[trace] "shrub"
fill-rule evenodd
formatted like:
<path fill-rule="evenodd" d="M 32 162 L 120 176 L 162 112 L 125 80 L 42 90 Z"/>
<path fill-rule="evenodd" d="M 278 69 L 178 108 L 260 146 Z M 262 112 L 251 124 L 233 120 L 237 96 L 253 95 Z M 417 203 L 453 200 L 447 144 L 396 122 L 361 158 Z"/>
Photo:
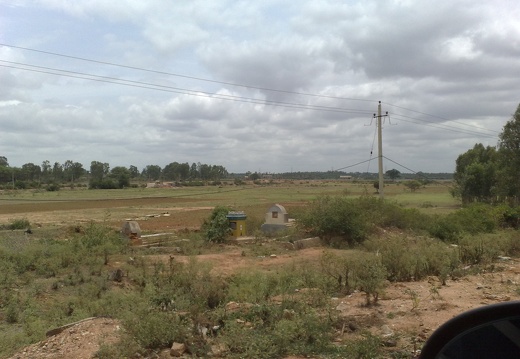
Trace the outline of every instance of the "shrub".
<path fill-rule="evenodd" d="M 211 242 L 215 242 L 219 243 L 224 241 L 228 237 L 231 232 L 229 225 L 229 220 L 227 219 L 227 215 L 230 209 L 226 207 L 222 206 L 217 206 L 213 210 L 209 220 L 205 220 L 202 226 L 202 230 L 206 239 Z"/>
<path fill-rule="evenodd" d="M 121 188 L 118 182 L 117 182 L 112 179 L 104 179 L 102 180 L 91 180 L 89 183 L 89 189 L 117 189 Z"/>
<path fill-rule="evenodd" d="M 366 304 L 369 305 L 378 301 L 379 296 L 383 291 L 387 274 L 386 269 L 382 263 L 380 257 L 372 254 L 364 254 L 353 259 L 351 265 L 352 269 L 350 275 L 357 288 L 366 294 Z"/>
<path fill-rule="evenodd" d="M 311 356 L 326 353 L 333 350 L 333 345 L 331 344 L 332 332 L 331 322 L 327 316 L 321 316 L 304 304 L 294 303 L 293 307 L 289 309 L 283 306 L 265 303 L 251 308 L 245 313 L 235 313 L 227 317 L 224 323 L 224 328 L 219 338 L 229 349 L 231 358 L 280 358 L 289 355 Z M 237 321 L 237 314 L 241 319 Z"/>
<path fill-rule="evenodd" d="M 336 288 L 340 293 L 349 294 L 353 291 L 352 282 L 350 276 L 351 264 L 349 260 L 350 256 L 346 253 L 341 255 L 335 254 L 331 252 L 324 252 L 320 259 L 321 271 L 328 276 L 333 279 L 336 284 Z"/>
<path fill-rule="evenodd" d="M 375 336 L 369 332 L 364 333 L 362 338 L 358 339 L 351 340 L 346 344 L 347 350 L 346 357 L 362 359 L 366 359 L 379 358 L 381 354 L 382 341 L 379 337 Z"/>
<path fill-rule="evenodd" d="M 124 319 L 123 323 L 127 332 L 139 343 L 141 347 L 149 349 L 166 348 L 170 347 L 175 342 L 183 342 L 186 340 L 188 331 L 186 323 L 183 323 L 178 316 L 172 313 L 168 313 L 151 310 L 133 308 L 134 313 L 128 313 L 128 317 Z"/>
<path fill-rule="evenodd" d="M 343 197 L 336 197 L 324 196 L 317 199 L 311 203 L 307 210 L 302 212 L 298 217 L 298 223 L 305 230 L 330 242 L 336 237 L 341 238 L 350 245 L 363 242 L 377 227 L 393 227 L 402 229 L 419 230 L 426 230 L 429 217 L 415 209 L 404 209 L 393 203 L 383 201 L 373 197 L 365 196 L 355 199 Z"/>
<path fill-rule="evenodd" d="M 13 230 L 26 229 L 30 227 L 30 223 L 28 219 L 26 218 L 20 218 L 22 219 L 17 219 L 11 220 L 11 221 L 7 227 L 7 229 Z"/>
<path fill-rule="evenodd" d="M 428 230 L 429 234 L 434 237 L 447 242 L 456 243 L 460 239 L 462 235 L 463 229 L 460 223 L 455 218 L 448 215 L 449 216 L 435 216 L 432 220 L 430 226 Z"/>
<path fill-rule="evenodd" d="M 497 207 L 487 204 L 475 203 L 444 216 L 440 216 L 434 217 L 429 229 L 430 235 L 445 241 L 457 243 L 465 233 L 471 234 L 486 233 L 491 233 L 502 226 L 508 217 L 507 213 L 509 213 L 507 208 L 502 206 Z"/>
<path fill-rule="evenodd" d="M 466 264 L 479 264 L 488 265 L 493 263 L 500 256 L 516 255 L 520 249 L 519 236 L 515 230 L 510 232 L 503 232 L 495 234 L 488 234 L 470 235 L 464 236 L 459 242 L 458 248 L 460 260 Z"/>
<path fill-rule="evenodd" d="M 366 237 L 370 228 L 369 223 L 365 220 L 363 211 L 360 207 L 355 205 L 355 201 L 344 197 L 338 197 L 322 196 L 311 203 L 308 210 L 302 213 L 299 219 L 299 224 L 306 230 L 313 234 L 321 237 L 330 243 L 334 237 L 341 237 L 350 245 L 363 241 Z"/>
<path fill-rule="evenodd" d="M 60 189 L 60 185 L 55 183 L 51 183 L 46 186 L 46 190 L 52 192 L 61 190 Z"/>
<path fill-rule="evenodd" d="M 437 275 L 443 282 L 459 264 L 457 251 L 453 248 L 449 247 L 435 239 L 410 237 L 404 236 L 392 236 L 387 238 L 374 238 L 369 240 L 364 243 L 364 247 L 368 250 L 379 254 L 382 262 L 387 271 L 387 278 L 391 281 L 401 281 L 420 280 L 429 275 Z"/>

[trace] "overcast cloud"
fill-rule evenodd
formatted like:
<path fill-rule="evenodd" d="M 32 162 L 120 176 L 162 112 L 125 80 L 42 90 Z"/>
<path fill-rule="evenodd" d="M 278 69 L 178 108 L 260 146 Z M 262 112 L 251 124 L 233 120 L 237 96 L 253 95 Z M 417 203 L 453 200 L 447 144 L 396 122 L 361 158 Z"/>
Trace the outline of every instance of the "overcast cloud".
<path fill-rule="evenodd" d="M 91 161 L 109 162 L 110 167 L 158 165 L 162 167 L 171 162 L 199 162 L 224 166 L 231 172 L 259 171 L 263 172 L 320 171 L 342 168 L 374 158 L 377 153 L 373 116 L 381 100 L 383 112 L 390 112 L 383 128 L 385 170 L 395 168 L 403 172 L 453 172 L 457 156 L 479 143 L 496 146 L 500 131 L 520 102 L 520 4 L 517 0 L 473 1 L 341 1 L 337 0 L 305 1 L 264 0 L 260 1 L 206 0 L 175 1 L 159 0 L 82 1 L 44 0 L 0 0 L 0 155 L 7 157 L 11 166 L 71 160 L 89 168 Z M 350 172 L 377 172 L 377 161 L 346 168 Z"/>

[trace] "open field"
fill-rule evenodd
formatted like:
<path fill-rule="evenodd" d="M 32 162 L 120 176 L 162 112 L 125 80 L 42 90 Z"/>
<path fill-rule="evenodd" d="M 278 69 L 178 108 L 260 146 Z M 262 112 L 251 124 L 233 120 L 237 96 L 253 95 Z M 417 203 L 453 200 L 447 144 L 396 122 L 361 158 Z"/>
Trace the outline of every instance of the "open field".
<path fill-rule="evenodd" d="M 259 186 L 255 185 L 211 187 L 109 190 L 74 189 L 57 192 L 9 191 L 0 194 L 0 225 L 24 218 L 30 222 L 34 233 L 29 237 L 22 231 L 0 231 L 4 245 L 15 246 L 12 256 L 21 251 L 20 266 L 31 258 L 38 263 L 26 263 L 27 270 L 16 280 L 8 276 L 14 270 L 8 266 L 1 283 L 17 288 L 11 293 L 4 292 L 0 299 L 0 329 L 10 340 L 0 342 L 0 358 L 58 358 L 70 355 L 76 358 L 89 358 L 100 349 L 99 341 L 116 344 L 122 335 L 118 328 L 133 322 L 160 328 L 161 322 L 155 322 L 139 313 L 153 314 L 150 308 L 157 302 L 159 315 L 174 320 L 177 312 L 188 313 L 193 320 L 214 320 L 215 316 L 227 321 L 228 329 L 239 330 L 238 334 L 229 333 L 208 341 L 229 340 L 228 347 L 241 342 L 237 338 L 251 330 L 235 326 L 245 318 L 228 313 L 226 308 L 236 302 L 254 303 L 276 312 L 280 306 L 293 306 L 302 312 L 300 319 L 315 322 L 319 317 L 312 319 L 314 311 L 329 314 L 335 345 L 359 345 L 362 353 L 377 353 L 380 358 L 413 358 L 433 330 L 454 315 L 481 305 L 520 298 L 520 261 L 512 257 L 496 263 L 487 262 L 483 267 L 468 265 L 443 285 L 440 276 L 432 275 L 420 280 L 387 282 L 376 306 L 366 306 L 366 294 L 359 290 L 347 293 L 336 288 L 336 281 L 325 268 L 340 257 L 354 260 L 365 252 L 361 249 L 334 249 L 323 246 L 294 250 L 290 242 L 268 238 L 255 239 L 248 243 L 208 244 L 196 232 L 215 206 L 222 205 L 247 212 L 249 225 L 260 226 L 268 206 L 279 202 L 293 215 L 321 195 L 362 196 L 377 196 L 371 184 L 334 181 L 292 181 Z M 403 207 L 417 209 L 428 214 L 446 214 L 460 208 L 458 201 L 450 196 L 448 185 L 443 183 L 429 185 L 411 194 L 401 183 L 385 186 L 386 199 Z M 99 238 L 111 238 L 127 219 L 137 220 L 145 234 L 167 233 L 170 244 L 149 248 L 134 247 L 110 254 L 114 247 L 92 244 Z M 410 245 L 400 252 L 413 251 L 412 244 L 420 242 L 411 235 L 390 227 L 378 234 L 380 240 L 402 243 L 405 238 Z M 54 242 L 51 247 L 30 247 L 41 239 L 52 238 L 55 233 L 59 243 L 70 243 L 75 249 L 74 237 L 94 247 L 85 247 L 83 254 L 69 251 Z M 46 339 L 38 333 L 93 316 L 110 316 L 80 323 Z M 274 356 L 295 359 L 314 357 L 343 358 L 342 354 L 323 356 L 316 353 L 312 355 Z M 15 343 L 23 331 L 31 334 L 23 338 L 24 343 L 45 340 L 24 349 Z M 220 298 L 219 307 L 208 309 L 199 298 Z M 266 358 L 260 354 L 251 354 L 251 348 L 241 348 L 247 355 L 234 354 L 233 358 Z M 489 235 L 489 241 L 504 235 L 517 240 L 516 230 Z M 120 268 L 124 274 L 120 282 L 107 280 L 108 276 Z M 110 225 L 111 233 L 106 233 L 91 225 L 92 221 Z M 148 330 L 132 333 L 141 340 L 154 339 Z M 145 357 L 168 357 L 168 351 L 150 352 Z M 182 295 L 171 291 L 185 284 L 190 289 Z M 77 339 L 86 336 L 90 339 L 79 347 Z M 226 283 L 225 298 L 218 288 Z M 174 302 L 173 313 L 163 310 Z M 279 324 L 294 328 L 282 318 Z M 99 358 L 120 358 L 107 354 Z M 248 345 L 257 345 L 253 337 Z M 238 313 L 248 318 L 252 313 Z M 305 330 L 318 330 L 312 325 Z M 354 357 L 375 357 L 366 354 Z M 232 287 L 238 283 L 246 287 Z M 248 228 L 253 233 L 259 228 Z M 51 318 L 44 322 L 43 315 Z"/>
<path fill-rule="evenodd" d="M 30 190 L 26 191 L 5 191 L 0 194 L 0 224 L 19 218 L 27 218 L 31 223 L 43 225 L 72 225 L 92 221 L 108 221 L 115 226 L 119 226 L 124 220 L 140 218 L 149 219 L 146 215 L 169 212 L 171 216 L 158 219 L 153 223 L 143 223 L 143 230 L 159 230 L 163 227 L 172 229 L 191 228 L 199 226 L 214 206 L 221 205 L 245 211 L 248 216 L 263 220 L 265 210 L 274 203 L 281 203 L 290 212 L 321 195 L 343 195 L 355 197 L 363 195 L 377 196 L 371 183 L 358 183 L 335 181 L 291 181 L 261 186 L 252 185 L 238 186 L 226 185 L 222 186 L 144 189 L 106 190 L 88 190 L 84 188 L 51 192 Z M 450 196 L 448 184 L 443 183 L 430 185 L 412 194 L 401 184 L 390 184 L 385 187 L 385 197 L 406 207 L 419 208 L 428 213 L 445 213 L 459 207 L 458 201 Z"/>

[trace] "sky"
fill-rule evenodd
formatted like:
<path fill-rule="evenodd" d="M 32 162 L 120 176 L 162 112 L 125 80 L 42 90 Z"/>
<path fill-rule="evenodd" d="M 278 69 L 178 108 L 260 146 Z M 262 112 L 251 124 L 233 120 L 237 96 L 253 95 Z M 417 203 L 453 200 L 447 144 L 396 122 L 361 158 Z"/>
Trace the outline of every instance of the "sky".
<path fill-rule="evenodd" d="M 362 1 L 336 0 L 260 0 L 256 1 L 210 0 L 173 1 L 163 0 L 0 0 L 0 155 L 7 158 L 10 166 L 71 161 L 82 163 L 88 171 L 91 161 L 109 162 L 110 167 L 158 165 L 162 167 L 172 162 L 220 165 L 232 173 L 318 171 L 377 172 L 378 141 L 375 116 L 380 100 L 383 118 L 382 143 L 384 170 L 396 169 L 402 172 L 454 172 L 457 157 L 478 143 L 496 147 L 501 130 L 520 104 L 520 3 L 516 0 L 413 0 Z"/>

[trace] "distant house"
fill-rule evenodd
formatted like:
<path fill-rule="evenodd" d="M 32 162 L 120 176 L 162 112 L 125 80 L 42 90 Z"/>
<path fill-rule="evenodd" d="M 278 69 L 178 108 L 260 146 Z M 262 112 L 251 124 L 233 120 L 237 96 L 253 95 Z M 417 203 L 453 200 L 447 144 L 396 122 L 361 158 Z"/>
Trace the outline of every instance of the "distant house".
<path fill-rule="evenodd" d="M 344 175 L 342 176 L 341 176 L 338 178 L 345 180 L 352 180 L 352 176 L 348 176 Z"/>

